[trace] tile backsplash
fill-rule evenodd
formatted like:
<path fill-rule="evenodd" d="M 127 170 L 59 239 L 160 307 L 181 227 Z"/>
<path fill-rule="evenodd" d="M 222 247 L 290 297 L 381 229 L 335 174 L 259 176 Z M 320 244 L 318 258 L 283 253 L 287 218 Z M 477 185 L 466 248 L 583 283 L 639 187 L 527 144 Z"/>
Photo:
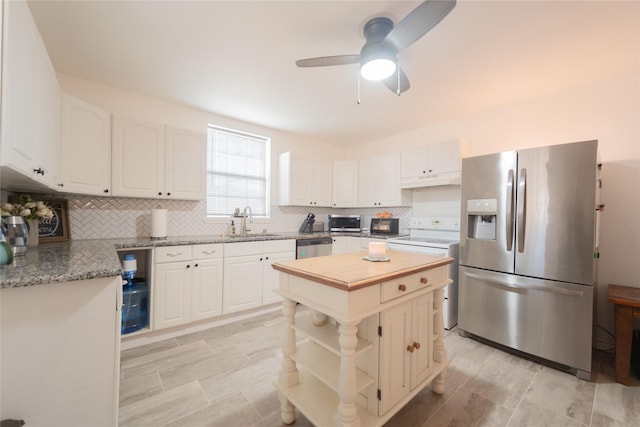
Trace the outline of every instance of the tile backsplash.
<path fill-rule="evenodd" d="M 217 235 L 226 232 L 230 220 L 212 221 L 206 219 L 206 201 L 192 201 L 124 198 L 65 195 L 41 195 L 30 193 L 35 200 L 42 197 L 55 198 L 65 198 L 68 202 L 69 226 L 71 239 L 91 239 L 149 237 L 151 230 L 151 210 L 159 206 L 167 211 L 167 235 L 172 236 Z M 400 221 L 401 232 L 405 232 L 411 218 L 412 208 L 384 208 L 380 209 L 368 208 L 337 209 L 281 206 L 273 205 L 270 219 L 256 219 L 251 226 L 252 232 L 296 232 L 309 212 L 316 214 L 316 221 L 324 221 L 326 226 L 326 215 L 331 214 L 359 214 L 362 218 L 362 226 L 368 229 L 371 217 L 381 210 L 392 212 Z M 6 201 L 9 196 L 15 194 L 0 189 L 0 199 Z M 236 218 L 236 226 L 239 231 L 239 224 Z"/>

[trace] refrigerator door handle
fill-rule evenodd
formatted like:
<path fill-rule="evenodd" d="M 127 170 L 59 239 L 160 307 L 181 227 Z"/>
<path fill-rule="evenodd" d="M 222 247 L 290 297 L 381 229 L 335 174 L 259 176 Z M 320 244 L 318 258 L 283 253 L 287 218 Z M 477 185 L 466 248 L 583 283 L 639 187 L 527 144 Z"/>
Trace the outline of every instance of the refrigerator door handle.
<path fill-rule="evenodd" d="M 507 251 L 512 251 L 513 247 L 514 214 L 514 172 L 511 168 L 508 173 L 507 186 L 506 214 L 506 245 Z"/>
<path fill-rule="evenodd" d="M 517 218 L 518 248 L 518 252 L 522 253 L 524 250 L 525 239 L 526 217 L 526 169 L 524 168 L 520 170 L 520 175 L 518 183 L 518 194 L 517 203 L 518 207 Z"/>
<path fill-rule="evenodd" d="M 482 281 L 490 286 L 514 292 L 525 292 L 528 290 L 533 290 L 546 292 L 568 296 L 582 297 L 585 292 L 580 291 L 551 286 L 544 286 L 516 283 L 488 275 L 478 274 L 470 272 L 464 272 L 464 275 L 472 279 Z"/>

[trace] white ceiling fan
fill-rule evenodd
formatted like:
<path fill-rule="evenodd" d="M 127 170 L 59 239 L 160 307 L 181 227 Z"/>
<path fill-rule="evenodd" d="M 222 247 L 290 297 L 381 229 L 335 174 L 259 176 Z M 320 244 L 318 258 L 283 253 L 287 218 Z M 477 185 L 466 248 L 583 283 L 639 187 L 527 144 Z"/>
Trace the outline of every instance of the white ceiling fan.
<path fill-rule="evenodd" d="M 415 42 L 441 21 L 456 6 L 456 0 L 426 0 L 412 11 L 394 27 L 393 21 L 385 17 L 377 17 L 370 20 L 366 23 L 363 30 L 366 41 L 359 54 L 330 56 L 302 59 L 295 62 L 298 67 L 315 67 L 354 64 L 360 63 L 360 73 L 365 79 L 378 81 L 382 81 L 390 90 L 399 95 L 410 88 L 409 80 L 398 63 L 397 54 Z"/>

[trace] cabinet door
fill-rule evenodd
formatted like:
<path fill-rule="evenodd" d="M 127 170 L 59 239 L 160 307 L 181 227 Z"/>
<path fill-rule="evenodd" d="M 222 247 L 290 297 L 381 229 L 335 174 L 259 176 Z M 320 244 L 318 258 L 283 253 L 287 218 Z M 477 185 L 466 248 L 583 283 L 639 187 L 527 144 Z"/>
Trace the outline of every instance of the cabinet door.
<path fill-rule="evenodd" d="M 384 178 L 383 172 L 379 168 L 379 163 L 377 159 L 367 159 L 358 161 L 358 207 L 376 207 L 379 205 L 378 196 L 378 188 Z"/>
<path fill-rule="evenodd" d="M 312 206 L 332 207 L 333 171 L 332 161 L 317 159 L 313 163 L 313 179 L 312 202 Z"/>
<path fill-rule="evenodd" d="M 460 143 L 456 140 L 431 145 L 427 147 L 428 151 L 428 157 L 429 161 L 428 166 L 428 174 L 438 174 L 455 172 L 461 170 L 461 162 Z"/>
<path fill-rule="evenodd" d="M 348 251 L 348 244 L 347 240 L 351 238 L 344 236 L 337 236 L 332 238 L 332 255 L 336 255 L 349 252 Z"/>
<path fill-rule="evenodd" d="M 206 174 L 206 134 L 170 127 L 165 127 L 165 184 L 164 189 L 167 197 L 178 199 L 203 200 L 205 196 Z"/>
<path fill-rule="evenodd" d="M 381 398 L 379 404 L 379 414 L 385 413 L 411 390 L 410 367 L 410 352 L 407 348 L 413 344 L 411 333 L 411 300 L 400 305 L 380 313 L 380 322 L 382 329 L 380 341 L 381 364 L 379 370 L 379 384 L 381 392 Z"/>
<path fill-rule="evenodd" d="M 3 2 L 6 28 L 3 33 L 2 96 L 2 137 L 3 163 L 26 176 L 40 182 L 48 187 L 56 188 L 59 169 L 60 117 L 61 109 L 61 94 L 56 75 L 43 42 L 36 27 L 26 2 L 22 1 Z"/>
<path fill-rule="evenodd" d="M 213 260 L 199 260 L 193 261 L 191 287 L 191 321 L 199 320 L 214 317 L 222 314 L 223 276 L 223 260 L 222 258 Z"/>
<path fill-rule="evenodd" d="M 192 274 L 190 261 L 169 263 L 155 265 L 155 269 L 153 289 L 154 294 L 153 302 L 154 329 L 161 329 L 187 323 L 191 320 L 190 316 L 191 308 L 191 282 Z"/>
<path fill-rule="evenodd" d="M 399 153 L 379 157 L 377 170 L 374 174 L 374 181 L 376 182 L 378 206 L 388 207 L 395 206 L 400 206 L 404 205 L 402 198 L 402 192 L 400 184 L 400 176 L 401 158 Z"/>
<path fill-rule="evenodd" d="M 266 254 L 263 264 L 263 277 L 262 300 L 262 304 L 268 304 L 278 302 L 282 300 L 281 296 L 277 293 L 273 291 L 278 288 L 279 282 L 279 271 L 272 269 L 272 264 L 279 262 L 287 261 L 295 259 L 295 252 L 287 252 L 283 253 L 270 253 Z"/>
<path fill-rule="evenodd" d="M 279 154 L 279 204 L 291 206 L 307 206 L 311 205 L 311 194 L 313 186 L 313 160 L 295 155 L 289 152 Z"/>
<path fill-rule="evenodd" d="M 415 150 L 401 153 L 401 177 L 404 179 L 409 179 L 413 178 L 416 179 L 421 176 L 427 176 L 429 164 L 428 159 L 428 150 L 426 149 Z"/>
<path fill-rule="evenodd" d="M 231 313 L 258 307 L 262 304 L 262 288 L 263 262 L 260 255 L 242 256 L 225 258 L 224 266 L 223 305 L 223 314 Z"/>
<path fill-rule="evenodd" d="M 428 294 L 412 300 L 412 344 L 416 344 L 414 351 L 411 355 L 411 389 L 415 388 L 416 386 L 427 378 L 431 372 L 433 365 L 433 294 Z"/>
<path fill-rule="evenodd" d="M 358 207 L 358 161 L 333 161 L 333 207 Z"/>
<path fill-rule="evenodd" d="M 93 195 L 109 195 L 111 183 L 111 115 L 107 112 L 68 94 L 63 94 L 63 113 L 61 151 L 61 181 L 63 185 L 62 190 L 66 192 Z"/>
<path fill-rule="evenodd" d="M 26 3 L 22 1 L 7 1 L 2 3 L 4 8 L 5 30 L 3 34 L 2 88 L 2 141 L 4 153 L 3 162 L 30 177 L 34 174 L 33 169 L 37 167 L 36 162 L 38 138 L 34 113 L 38 111 L 38 88 L 36 84 L 40 64 L 37 58 L 40 51 L 38 47 L 38 33 Z"/>
<path fill-rule="evenodd" d="M 112 130 L 112 191 L 114 196 L 139 197 L 150 197 L 155 198 L 164 197 L 164 133 L 162 125 L 138 121 L 114 116 Z"/>

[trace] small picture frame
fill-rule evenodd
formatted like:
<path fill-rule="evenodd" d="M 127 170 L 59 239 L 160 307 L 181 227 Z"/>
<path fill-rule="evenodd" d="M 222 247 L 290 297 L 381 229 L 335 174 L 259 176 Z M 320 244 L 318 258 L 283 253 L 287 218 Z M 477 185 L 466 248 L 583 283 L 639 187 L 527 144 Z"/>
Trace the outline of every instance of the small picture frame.
<path fill-rule="evenodd" d="M 42 201 L 48 204 L 53 211 L 54 215 L 52 219 L 39 218 L 39 239 L 40 243 L 48 243 L 68 241 L 70 237 L 69 233 L 68 202 L 64 199 L 42 199 Z"/>

